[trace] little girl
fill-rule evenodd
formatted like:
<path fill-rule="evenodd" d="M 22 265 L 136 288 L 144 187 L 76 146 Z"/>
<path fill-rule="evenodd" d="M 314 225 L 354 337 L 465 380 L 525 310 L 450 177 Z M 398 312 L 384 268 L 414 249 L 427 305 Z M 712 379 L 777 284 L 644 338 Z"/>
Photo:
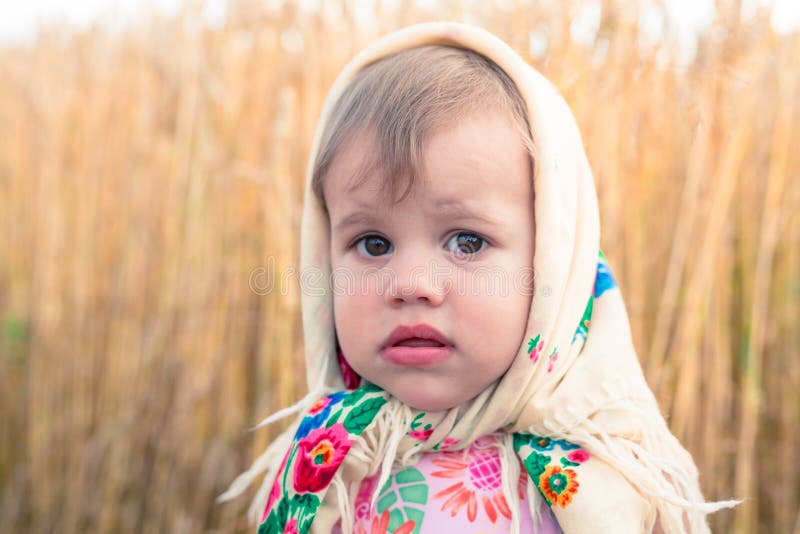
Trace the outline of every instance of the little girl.
<path fill-rule="evenodd" d="M 259 532 L 471 533 L 476 532 L 707 532 L 706 514 L 737 502 L 704 503 L 694 462 L 669 431 L 646 384 L 633 347 L 624 303 L 599 247 L 599 217 L 593 180 L 574 118 L 555 88 L 503 42 L 479 28 L 453 23 L 425 23 L 380 38 L 345 67 L 327 98 L 311 152 L 302 229 L 303 316 L 309 395 L 298 404 L 267 419 L 262 425 L 299 410 L 301 414 L 220 500 L 239 494 L 259 473 L 268 472 L 255 501 L 261 511 Z"/>

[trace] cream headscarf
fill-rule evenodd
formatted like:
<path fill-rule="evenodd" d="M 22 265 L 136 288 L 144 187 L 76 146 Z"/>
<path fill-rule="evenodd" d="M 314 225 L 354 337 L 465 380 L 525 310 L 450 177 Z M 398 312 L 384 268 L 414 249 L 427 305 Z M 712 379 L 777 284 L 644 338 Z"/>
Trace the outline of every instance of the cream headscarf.
<path fill-rule="evenodd" d="M 580 445 L 592 456 L 581 468 L 580 490 L 567 508 L 553 508 L 563 532 L 707 532 L 706 514 L 737 502 L 704 503 L 693 459 L 670 432 L 646 383 L 631 340 L 629 321 L 618 287 L 610 287 L 594 300 L 588 335 L 576 335 L 596 283 L 599 243 L 599 214 L 594 182 L 575 119 L 554 86 L 497 37 L 475 26 L 439 22 L 414 25 L 383 37 L 356 56 L 341 72 L 326 100 L 310 154 L 302 226 L 301 272 L 317 273 L 318 287 L 303 283 L 302 307 L 309 395 L 296 405 L 265 420 L 262 425 L 301 410 L 305 412 L 318 397 L 345 387 L 338 363 L 330 282 L 329 223 L 326 212 L 309 187 L 322 132 L 337 99 L 362 67 L 391 54 L 420 45 L 441 44 L 471 49 L 493 60 L 516 84 L 527 105 L 535 153 L 535 287 L 525 339 L 506 375 L 469 402 L 448 411 L 423 416 L 434 431 L 422 445 L 406 435 L 417 412 L 391 397 L 351 449 L 321 509 L 311 530 L 325 532 L 338 516 L 349 517 L 349 496 L 354 482 L 379 470 L 385 481 L 394 462 L 412 465 L 420 454 L 446 441 L 464 447 L 479 437 L 500 430 L 507 432 L 504 468 L 511 469 L 510 433 L 521 432 L 562 439 Z M 250 512 L 262 507 L 285 451 L 299 423 L 299 417 L 221 498 L 225 500 L 240 492 L 262 471 L 268 473 Z"/>

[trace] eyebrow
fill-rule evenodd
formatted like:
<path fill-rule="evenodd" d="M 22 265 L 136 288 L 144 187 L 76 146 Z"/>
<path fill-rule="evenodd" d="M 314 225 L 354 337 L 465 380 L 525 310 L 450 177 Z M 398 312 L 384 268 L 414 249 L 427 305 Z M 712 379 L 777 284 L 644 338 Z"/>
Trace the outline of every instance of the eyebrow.
<path fill-rule="evenodd" d="M 438 204 L 436 214 L 439 219 L 472 220 L 476 220 L 495 227 L 503 225 L 502 221 L 484 215 L 468 208 L 459 202 L 443 202 Z M 380 216 L 372 210 L 372 207 L 365 204 L 359 205 L 360 210 L 351 213 L 345 217 L 334 226 L 334 230 L 341 230 L 347 227 L 363 223 L 375 222 L 380 220 Z M 369 211 L 360 211 L 365 209 L 369 209 Z"/>
<path fill-rule="evenodd" d="M 350 214 L 344 218 L 334 226 L 334 230 L 341 230 L 344 228 L 358 224 L 372 222 L 379 218 L 370 213 L 362 211 L 357 211 Z"/>
<path fill-rule="evenodd" d="M 437 206 L 437 214 L 440 218 L 466 220 L 477 220 L 493 226 L 502 226 L 502 221 L 485 215 L 464 205 L 461 201 L 442 201 Z"/>

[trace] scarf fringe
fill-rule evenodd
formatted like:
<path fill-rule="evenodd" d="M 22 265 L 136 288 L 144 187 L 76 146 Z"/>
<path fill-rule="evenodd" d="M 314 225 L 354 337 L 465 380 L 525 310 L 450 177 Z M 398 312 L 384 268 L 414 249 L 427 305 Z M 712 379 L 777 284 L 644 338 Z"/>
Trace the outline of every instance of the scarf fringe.
<path fill-rule="evenodd" d="M 257 525 L 258 515 L 266 506 L 269 492 L 279 469 L 285 453 L 289 446 L 300 422 L 299 417 L 287 429 L 274 439 L 262 454 L 253 462 L 249 468 L 235 479 L 224 492 L 215 498 L 215 502 L 219 504 L 226 502 L 238 496 L 246 490 L 259 475 L 265 473 L 263 480 L 248 508 L 247 517 L 253 523 Z M 272 414 L 253 427 L 246 430 L 253 431 L 296 413 L 307 411 L 315 401 L 326 394 L 331 388 L 319 388 L 310 392 L 295 404 Z"/>
<path fill-rule="evenodd" d="M 278 411 L 270 415 L 254 426 L 246 430 L 253 431 L 296 413 L 300 412 L 311 405 L 315 401 L 325 395 L 334 391 L 333 388 L 319 388 L 310 392 L 298 402 L 293 405 Z"/>
<path fill-rule="evenodd" d="M 609 393 L 607 398 L 590 397 L 588 407 L 582 414 L 573 406 L 542 422 L 547 434 L 581 445 L 622 474 L 646 498 L 656 511 L 658 524 L 666 534 L 686 532 L 686 520 L 691 532 L 710 532 L 704 516 L 711 513 L 740 504 L 739 500 L 706 502 L 699 489 L 698 473 L 692 458 L 670 431 L 659 411 L 655 398 L 635 398 L 628 394 L 620 396 L 620 388 L 626 387 L 622 380 L 604 385 L 603 390 Z M 641 422 L 630 427 L 643 429 L 640 441 L 626 436 L 613 436 L 594 420 L 596 416 L 621 409 Z M 532 433 L 539 434 L 538 429 L 529 429 Z"/>
<path fill-rule="evenodd" d="M 337 472 L 332 481 L 332 484 L 336 491 L 337 502 L 338 506 L 340 520 L 340 527 L 343 534 L 352 534 L 355 513 L 353 504 L 354 500 L 348 492 L 346 485 L 342 479 L 341 472 Z"/>
<path fill-rule="evenodd" d="M 619 398 L 619 388 L 625 385 L 620 381 L 602 388 L 609 394 L 603 398 L 592 396 L 584 410 L 577 410 L 574 405 L 541 422 L 543 429 L 528 429 L 530 433 L 551 435 L 581 445 L 624 475 L 655 509 L 660 527 L 667 534 L 684 532 L 686 519 L 691 532 L 709 532 L 705 515 L 741 504 L 740 499 L 706 502 L 698 488 L 698 474 L 690 455 L 670 432 L 652 399 L 636 399 L 629 395 Z M 413 448 L 398 456 L 399 445 L 409 430 L 413 415 L 412 410 L 395 399 L 390 399 L 377 415 L 372 425 L 359 436 L 348 454 L 364 473 L 364 477 L 380 473 L 370 503 L 371 510 L 375 510 L 380 492 L 395 466 L 405 467 L 417 464 L 424 447 Z M 283 457 L 300 422 L 299 417 L 289 428 L 277 437 L 249 468 L 232 482 L 226 491 L 216 498 L 217 503 L 226 502 L 241 494 L 261 473 L 265 475 L 248 509 L 248 518 L 256 525 L 259 512 L 263 511 Z M 520 501 L 516 485 L 519 478 L 520 466 L 513 447 L 513 436 L 506 432 L 496 446 L 501 461 L 502 491 L 511 509 L 511 533 L 520 533 Z M 650 423 L 638 426 L 644 430 L 640 440 L 612 435 L 593 419 L 600 414 L 619 409 Z M 354 504 L 358 488 L 344 479 L 344 470 L 339 469 L 332 482 L 343 534 L 351 534 L 355 515 Z M 299 412 L 307 411 L 316 400 L 327 393 L 329 388 L 321 388 L 313 391 L 292 406 L 274 413 L 249 430 L 254 430 Z M 529 510 L 535 527 L 541 522 L 541 497 L 531 479 L 526 486 Z"/>
<path fill-rule="evenodd" d="M 380 473 L 370 500 L 370 511 L 375 510 L 380 491 L 391 476 L 391 471 L 396 463 L 403 466 L 416 464 L 416 458 L 399 458 L 397 453 L 400 442 L 409 430 L 412 419 L 411 408 L 391 398 L 381 409 L 369 427 L 355 440 L 347 456 L 353 460 L 345 460 L 350 466 L 357 464 L 364 475 L 356 480 L 345 480 L 347 469 L 338 469 L 331 483 L 336 487 L 336 504 L 341 522 L 342 534 L 352 534 L 355 517 L 355 501 L 361 479 Z"/>
<path fill-rule="evenodd" d="M 392 468 L 395 462 L 400 441 L 410 429 L 412 418 L 412 412 L 408 406 L 396 401 L 392 401 L 390 408 L 386 409 L 384 418 L 379 416 L 373 431 L 384 435 L 389 434 L 389 438 L 385 442 L 385 450 L 376 450 L 376 458 L 381 460 L 380 473 L 370 504 L 371 509 L 375 509 L 380 492 L 390 477 Z"/>
<path fill-rule="evenodd" d="M 518 483 L 520 476 L 520 464 L 513 447 L 513 439 L 512 435 L 506 433 L 497 444 L 497 451 L 499 456 L 501 467 L 501 477 L 502 491 L 511 511 L 511 534 L 520 534 L 521 525 L 520 502 L 518 487 Z M 538 524 L 534 519 L 534 526 Z"/>

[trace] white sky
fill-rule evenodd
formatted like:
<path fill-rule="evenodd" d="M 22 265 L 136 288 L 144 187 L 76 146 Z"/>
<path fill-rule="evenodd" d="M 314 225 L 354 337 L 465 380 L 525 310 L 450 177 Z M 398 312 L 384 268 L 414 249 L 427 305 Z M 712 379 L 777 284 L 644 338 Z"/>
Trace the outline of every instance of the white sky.
<path fill-rule="evenodd" d="M 40 21 L 51 22 L 61 21 L 72 27 L 84 28 L 98 19 L 113 27 L 123 27 L 134 15 L 145 13 L 151 8 L 163 13 L 175 13 L 183 0 L 0 0 L 0 43 L 29 43 L 35 35 L 37 25 Z M 709 25 L 714 12 L 714 0 L 667 0 L 667 5 L 672 19 L 686 31 L 695 31 Z M 776 30 L 784 32 L 800 26 L 800 0 L 744 0 L 745 13 L 752 13 L 758 5 L 772 6 L 772 23 Z M 224 23 L 227 0 L 205 0 L 205 20 L 212 25 Z M 306 5 L 319 3 L 312 0 L 299 0 Z M 272 5 L 282 0 L 266 0 Z M 374 4 L 372 1 L 358 4 Z"/>
<path fill-rule="evenodd" d="M 39 23 L 61 23 L 74 28 L 87 28 L 92 22 L 100 21 L 111 27 L 124 27 L 133 16 L 145 14 L 152 9 L 165 14 L 175 14 L 184 0 L 0 0 L 0 43 L 29 43 L 34 37 Z M 226 0 L 205 0 L 205 20 L 212 25 L 224 23 Z"/>

